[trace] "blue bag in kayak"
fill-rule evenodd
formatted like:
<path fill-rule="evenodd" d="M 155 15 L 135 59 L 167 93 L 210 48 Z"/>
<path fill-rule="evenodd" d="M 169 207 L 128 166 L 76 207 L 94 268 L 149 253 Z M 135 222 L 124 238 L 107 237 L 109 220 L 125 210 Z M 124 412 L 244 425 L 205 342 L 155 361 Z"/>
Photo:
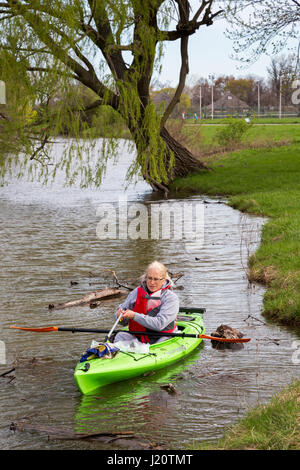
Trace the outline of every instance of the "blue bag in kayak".
<path fill-rule="evenodd" d="M 119 349 L 111 344 L 105 343 L 98 343 L 98 344 L 94 346 L 89 348 L 82 356 L 80 360 L 80 362 L 84 362 L 95 358 L 111 358 L 115 356 L 119 350 Z"/>

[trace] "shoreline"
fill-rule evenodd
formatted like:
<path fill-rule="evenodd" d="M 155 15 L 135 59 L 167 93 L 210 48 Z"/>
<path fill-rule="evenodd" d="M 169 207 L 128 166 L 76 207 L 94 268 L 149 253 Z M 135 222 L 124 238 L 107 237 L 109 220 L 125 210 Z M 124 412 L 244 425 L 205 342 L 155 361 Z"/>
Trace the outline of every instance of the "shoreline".
<path fill-rule="evenodd" d="M 172 190 L 178 193 L 204 194 L 210 196 L 226 196 L 228 205 L 243 212 L 268 218 L 262 229 L 260 244 L 255 253 L 249 257 L 247 278 L 252 283 L 259 283 L 266 287 L 263 303 L 263 316 L 279 324 L 300 327 L 300 321 L 300 188 L 300 144 L 296 142 L 285 146 L 248 150 L 241 150 L 225 155 L 217 155 L 210 162 L 213 171 L 196 174 L 183 179 L 176 179 L 172 185 Z M 274 396 L 268 404 L 251 408 L 244 417 L 224 431 L 224 438 L 196 443 L 191 448 L 199 450 L 292 450 L 299 449 L 300 436 L 299 429 L 300 403 L 300 380 L 296 380 L 286 389 L 278 393 L 274 389 Z"/>
<path fill-rule="evenodd" d="M 248 150 L 242 150 L 225 155 L 218 155 L 210 161 L 211 171 L 198 173 L 182 179 L 176 179 L 171 186 L 172 192 L 190 194 L 202 194 L 210 196 L 226 196 L 230 206 L 243 212 L 269 218 L 262 228 L 261 242 L 255 253 L 249 258 L 248 269 L 248 276 L 249 282 L 257 282 L 267 287 L 263 305 L 263 315 L 281 324 L 300 327 L 300 207 L 297 203 L 300 199 L 300 162 L 298 158 L 300 146 L 297 142 L 287 146 Z"/>

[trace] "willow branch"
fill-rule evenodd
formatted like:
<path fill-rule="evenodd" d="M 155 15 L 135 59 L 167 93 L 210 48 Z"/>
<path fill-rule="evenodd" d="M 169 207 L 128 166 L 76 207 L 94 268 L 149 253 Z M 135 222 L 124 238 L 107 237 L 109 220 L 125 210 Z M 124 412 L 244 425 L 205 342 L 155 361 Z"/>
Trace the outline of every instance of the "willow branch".
<path fill-rule="evenodd" d="M 17 13 L 22 15 L 42 43 L 52 52 L 53 56 L 60 60 L 65 66 L 74 72 L 76 79 L 91 89 L 102 98 L 106 96 L 108 100 L 107 104 L 109 104 L 116 109 L 118 105 L 118 97 L 99 80 L 92 66 L 86 57 L 76 48 L 75 52 L 84 63 L 89 64 L 89 70 L 87 70 L 66 52 L 66 50 L 59 46 L 50 35 L 47 31 L 46 25 L 39 15 L 30 13 L 25 7 L 16 0 L 13 0 L 13 7 Z M 70 47 L 73 48 L 74 46 L 71 42 Z"/>
<path fill-rule="evenodd" d="M 161 129 L 164 127 L 165 123 L 176 105 L 179 101 L 185 85 L 186 77 L 189 71 L 188 60 L 188 36 L 182 37 L 180 42 L 181 62 L 181 66 L 178 85 L 174 95 L 167 107 L 162 118 L 160 123 Z M 190 6 L 188 0 L 180 0 L 180 2 L 177 2 L 179 7 L 179 23 L 184 29 L 189 23 L 189 12 Z"/>
<path fill-rule="evenodd" d="M 179 103 L 181 95 L 185 85 L 186 77 L 189 71 L 188 60 L 188 37 L 181 38 L 181 67 L 179 81 L 176 91 L 172 99 L 168 105 L 165 111 L 160 124 L 162 130 L 167 120 L 177 103 Z"/>
<path fill-rule="evenodd" d="M 114 40 L 114 36 L 112 31 L 110 22 L 103 3 L 101 10 L 99 4 L 97 9 L 96 0 L 88 0 L 91 11 L 97 30 L 97 35 L 94 39 L 95 44 L 99 47 L 106 60 L 109 67 L 115 79 L 122 79 L 127 69 L 126 65 L 124 61 L 120 50 L 112 50 L 112 52 L 109 51 L 109 46 L 116 45 Z"/>
<path fill-rule="evenodd" d="M 45 163 L 41 161 L 41 160 L 37 158 L 37 155 L 42 151 L 46 152 L 45 151 L 45 148 L 46 146 L 49 142 L 49 136 L 46 132 L 42 140 L 41 141 L 41 145 L 35 149 L 35 150 L 30 158 L 30 160 L 36 160 L 43 164 Z"/>

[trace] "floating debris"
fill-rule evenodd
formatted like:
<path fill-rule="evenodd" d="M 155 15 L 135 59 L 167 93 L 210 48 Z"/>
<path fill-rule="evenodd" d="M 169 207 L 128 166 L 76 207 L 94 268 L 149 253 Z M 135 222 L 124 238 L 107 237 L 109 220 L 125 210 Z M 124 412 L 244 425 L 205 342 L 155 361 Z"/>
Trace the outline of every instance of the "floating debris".
<path fill-rule="evenodd" d="M 237 330 L 227 325 L 221 324 L 215 331 L 211 333 L 211 337 L 212 336 L 220 338 L 237 339 L 241 338 L 245 335 L 244 334 Z M 221 350 L 228 349 L 235 350 L 239 350 L 244 348 L 244 344 L 228 343 L 220 343 L 217 341 L 212 340 L 211 342 L 213 348 Z"/>
<path fill-rule="evenodd" d="M 227 325 L 223 325 L 222 323 L 213 333 L 212 331 L 211 336 L 215 336 L 216 337 L 234 339 L 241 338 L 245 335 L 244 334 L 233 328 Z"/>
<path fill-rule="evenodd" d="M 177 394 L 177 391 L 175 387 L 172 383 L 167 383 L 169 384 L 163 385 L 162 384 L 160 388 L 167 391 L 170 394 Z"/>

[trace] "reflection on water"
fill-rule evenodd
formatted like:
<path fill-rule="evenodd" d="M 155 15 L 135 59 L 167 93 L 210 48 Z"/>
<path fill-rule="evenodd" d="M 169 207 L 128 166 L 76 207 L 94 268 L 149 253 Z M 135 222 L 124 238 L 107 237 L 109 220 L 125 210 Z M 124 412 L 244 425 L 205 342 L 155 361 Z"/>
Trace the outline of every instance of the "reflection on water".
<path fill-rule="evenodd" d="M 179 363 L 151 375 L 120 383 L 107 386 L 103 388 L 94 396 L 86 396 L 82 397 L 75 417 L 75 421 L 77 426 L 76 430 L 89 433 L 106 429 L 114 431 L 125 431 L 134 429 L 137 435 L 146 437 L 153 440 L 166 443 L 170 441 L 173 431 L 175 436 L 178 431 L 177 427 L 172 430 L 170 434 L 164 435 L 170 421 L 169 413 L 174 407 L 174 413 L 178 415 L 181 405 L 178 399 L 179 393 L 179 385 L 181 381 L 185 381 L 191 373 L 190 368 L 199 358 L 204 345 L 200 345 L 190 356 Z M 170 382 L 176 384 L 176 394 L 169 395 L 161 386 Z M 159 436 L 158 427 L 161 431 Z"/>
<path fill-rule="evenodd" d="M 204 245 L 188 245 L 185 240 L 116 239 L 100 240 L 96 237 L 97 209 L 102 202 L 116 202 L 124 192 L 123 181 L 131 156 L 124 151 L 119 165 L 110 165 L 102 189 L 65 188 L 60 179 L 50 187 L 18 180 L 1 189 L 0 200 L 1 269 L 0 274 L 1 317 L 0 338 L 6 345 L 7 364 L 0 366 L 0 372 L 15 366 L 15 378 L 9 385 L 7 380 L 0 379 L 1 407 L 0 449 L 118 448 L 119 443 L 102 444 L 97 442 L 48 440 L 47 436 L 31 433 L 12 433 L 8 424 L 26 415 L 37 422 L 83 432 L 96 432 L 107 429 L 132 431 L 153 442 L 165 443 L 173 447 L 184 448 L 191 440 L 216 438 L 222 435 L 224 427 L 236 421 L 250 406 L 267 401 L 275 391 L 283 387 L 299 374 L 299 366 L 292 363 L 292 341 L 300 336 L 296 331 L 266 323 L 260 314 L 264 289 L 259 286 L 249 286 L 246 278 L 247 258 L 257 246 L 263 220 L 243 215 L 218 201 L 198 196 L 187 200 L 204 203 Z M 171 272 L 181 272 L 185 275 L 177 282 L 184 290 L 176 290 L 182 306 L 206 307 L 205 322 L 206 332 L 210 333 L 223 323 L 238 329 L 253 340 L 240 350 L 214 349 L 208 340 L 188 358 L 172 367 L 149 376 L 103 388 L 95 397 L 83 397 L 76 388 L 73 378 L 74 367 L 81 354 L 92 341 L 95 335 L 63 333 L 36 334 L 11 331 L 8 325 L 39 326 L 50 325 L 111 328 L 113 320 L 113 313 L 121 299 L 106 300 L 96 310 L 85 306 L 61 310 L 48 310 L 48 304 L 76 299 L 89 292 L 112 284 L 111 278 L 103 280 L 103 269 L 115 270 L 119 279 L 124 281 L 139 276 L 154 258 L 167 264 Z M 126 192 L 128 200 L 148 204 L 160 202 L 142 180 Z M 159 386 L 171 382 L 175 385 L 177 393 L 170 395 Z M 79 282 L 72 286 L 70 280 Z M 166 203 L 176 200 L 172 197 Z"/>

